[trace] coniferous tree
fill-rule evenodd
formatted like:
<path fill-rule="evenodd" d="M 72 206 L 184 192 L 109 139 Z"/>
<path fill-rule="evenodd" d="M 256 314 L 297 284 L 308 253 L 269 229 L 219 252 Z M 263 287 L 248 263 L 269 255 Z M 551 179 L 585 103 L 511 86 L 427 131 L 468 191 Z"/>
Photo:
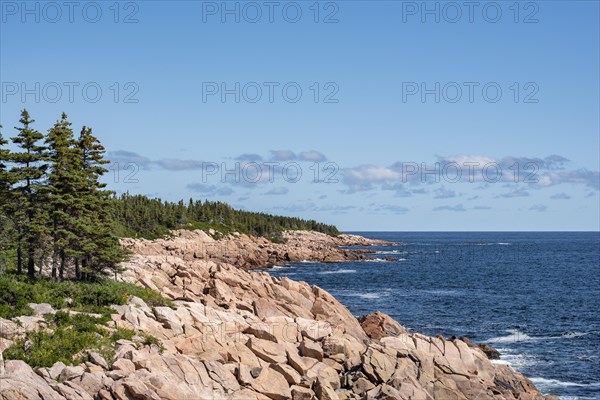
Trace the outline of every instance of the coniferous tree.
<path fill-rule="evenodd" d="M 92 129 L 84 126 L 80 134 L 77 144 L 80 150 L 82 168 L 86 183 L 81 196 L 85 204 L 85 216 L 80 231 L 82 257 L 81 261 L 82 269 L 85 274 L 98 275 L 106 270 L 110 270 L 116 273 L 118 263 L 124 260 L 126 253 L 121 247 L 118 238 L 113 232 L 110 209 L 112 205 L 110 200 L 112 192 L 105 190 L 106 184 L 100 181 L 101 176 L 109 171 L 103 166 L 110 162 L 104 159 L 105 149 L 92 133 Z"/>
<path fill-rule="evenodd" d="M 10 151 L 3 147 L 8 144 L 8 141 L 4 139 L 0 131 L 0 251 L 3 259 L 0 268 L 4 268 L 4 260 L 6 253 L 10 250 L 11 246 L 14 241 L 14 231 L 13 226 L 9 217 L 10 182 L 9 183 L 10 176 L 8 169 L 8 163 L 10 160 Z"/>
<path fill-rule="evenodd" d="M 40 132 L 31 128 L 32 120 L 27 110 L 22 110 L 20 121 L 22 126 L 15 128 L 20 132 L 10 140 L 21 150 L 14 153 L 9 157 L 13 166 L 9 172 L 10 176 L 9 180 L 13 185 L 10 191 L 16 206 L 13 210 L 18 221 L 19 230 L 17 247 L 18 259 L 18 272 L 21 272 L 22 258 L 22 251 L 24 246 L 27 254 L 27 272 L 30 277 L 35 276 L 35 253 L 37 248 L 41 247 L 43 238 L 46 232 L 47 211 L 44 206 L 45 187 L 44 182 L 47 167 L 46 160 L 46 148 L 39 143 L 44 137 Z"/>
<path fill-rule="evenodd" d="M 63 113 L 60 120 L 55 123 L 54 127 L 50 129 L 46 138 L 46 143 L 48 147 L 48 159 L 50 163 L 50 171 L 48 175 L 49 191 L 49 200 L 53 249 L 52 276 L 56 279 L 57 263 L 59 263 L 58 274 L 59 279 L 64 279 L 65 271 L 69 258 L 76 259 L 82 254 L 79 247 L 81 220 L 85 213 L 85 201 L 79 196 L 86 188 L 86 180 L 83 172 L 81 150 L 77 145 L 71 127 L 71 123 L 67 120 L 67 116 Z"/>

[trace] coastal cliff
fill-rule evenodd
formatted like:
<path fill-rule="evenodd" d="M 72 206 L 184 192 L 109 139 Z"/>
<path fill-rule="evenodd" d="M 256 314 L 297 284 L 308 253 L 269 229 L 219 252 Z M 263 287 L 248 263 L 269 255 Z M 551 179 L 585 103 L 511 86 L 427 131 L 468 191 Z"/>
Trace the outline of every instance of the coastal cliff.
<path fill-rule="evenodd" d="M 318 287 L 284 278 L 273 278 L 268 273 L 246 271 L 261 266 L 301 260 L 340 261 L 361 259 L 362 254 L 339 246 L 379 244 L 357 236 L 345 235 L 336 238 L 310 232 L 291 232 L 284 235 L 284 244 L 242 235 L 231 235 L 217 240 L 202 231 L 178 231 L 173 238 L 154 241 L 125 239 L 121 243 L 134 254 L 117 279 L 155 289 L 174 302 L 172 307 L 155 306 L 133 296 L 126 305 L 115 306 L 109 327 L 130 329 L 159 338 L 158 343 L 142 343 L 126 340 L 119 340 L 114 359 L 110 363 L 97 354 L 90 355 L 90 361 L 80 366 L 55 365 L 51 368 L 32 369 L 22 361 L 6 361 L 4 374 L 0 376 L 0 399 L 101 399 L 105 400 L 170 399 L 412 399 L 416 400 L 445 399 L 545 399 L 529 380 L 506 365 L 493 364 L 483 352 L 467 340 L 436 338 L 408 332 L 390 317 L 378 312 L 359 320 L 330 294 Z M 1 338 L 14 339 L 26 326 L 7 328 L 7 322 L 0 328 Z"/>
<path fill-rule="evenodd" d="M 122 239 L 122 245 L 139 255 L 152 255 L 163 254 L 177 257 L 186 262 L 191 262 L 197 259 L 206 259 L 229 264 L 246 270 L 263 268 L 275 265 L 282 265 L 286 262 L 308 261 L 332 262 L 353 261 L 365 258 L 364 254 L 365 250 L 352 250 L 342 248 L 352 246 L 389 245 L 389 242 L 367 239 L 357 235 L 343 234 L 336 236 L 331 236 L 323 233 L 308 231 L 287 231 L 282 234 L 281 243 L 275 243 L 263 237 L 258 237 L 235 233 L 222 237 L 215 231 L 205 232 L 201 230 L 192 231 L 178 230 L 171 237 L 152 241 L 141 239 Z"/>

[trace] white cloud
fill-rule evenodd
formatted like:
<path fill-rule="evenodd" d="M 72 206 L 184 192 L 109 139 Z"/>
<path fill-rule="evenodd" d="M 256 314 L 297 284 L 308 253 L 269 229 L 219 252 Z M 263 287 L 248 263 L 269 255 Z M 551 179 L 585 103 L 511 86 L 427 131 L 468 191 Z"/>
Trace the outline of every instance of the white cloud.
<path fill-rule="evenodd" d="M 292 161 L 296 159 L 296 154 L 290 150 L 271 150 L 271 159 L 275 161 Z"/>
<path fill-rule="evenodd" d="M 227 186 L 221 186 L 211 185 L 199 183 L 192 183 L 187 185 L 187 188 L 193 191 L 198 192 L 206 196 L 213 196 L 217 195 L 224 196 L 228 196 L 234 193 L 233 189 Z"/>
<path fill-rule="evenodd" d="M 314 150 L 310 150 L 312 151 L 301 152 L 298 156 L 298 160 L 303 161 L 319 162 L 323 162 L 327 160 L 326 156 L 324 154 Z"/>
<path fill-rule="evenodd" d="M 459 205 L 452 206 L 446 205 L 448 206 L 442 206 L 436 207 L 432 210 L 437 211 L 445 211 L 462 212 L 466 211 L 465 207 L 461 204 L 457 204 Z"/>
<path fill-rule="evenodd" d="M 536 205 L 532 205 L 529 209 L 531 211 L 543 212 L 547 210 L 547 206 L 546 205 L 538 204 L 534 204 Z"/>
<path fill-rule="evenodd" d="M 288 193 L 289 192 L 288 188 L 284 187 L 276 187 L 264 193 L 266 195 L 284 195 Z"/>
<path fill-rule="evenodd" d="M 435 194 L 433 199 L 444 199 L 457 197 L 455 191 L 445 189 L 443 186 L 439 188 L 434 190 Z"/>

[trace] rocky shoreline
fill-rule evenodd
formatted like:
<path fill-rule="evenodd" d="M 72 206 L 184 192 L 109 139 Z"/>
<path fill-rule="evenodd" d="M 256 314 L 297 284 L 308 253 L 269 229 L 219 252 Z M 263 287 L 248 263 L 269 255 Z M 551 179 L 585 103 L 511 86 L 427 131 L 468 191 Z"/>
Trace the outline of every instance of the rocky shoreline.
<path fill-rule="evenodd" d="M 256 237 L 235 233 L 216 239 L 218 235 L 213 231 L 205 232 L 200 230 L 192 231 L 181 230 L 173 232 L 173 237 L 151 241 L 142 239 L 123 239 L 121 243 L 135 254 L 144 255 L 154 255 L 164 250 L 168 252 L 170 256 L 176 256 L 187 262 L 191 262 L 197 259 L 206 259 L 229 264 L 246 270 L 267 268 L 277 265 L 282 265 L 287 262 L 309 261 L 330 262 L 354 261 L 368 258 L 364 255 L 371 251 L 363 249 L 347 249 L 343 247 L 360 246 L 389 245 L 394 243 L 378 240 L 373 240 L 356 235 L 344 234 L 337 236 L 332 236 L 317 232 L 305 231 L 290 231 L 282 233 L 282 243 L 275 243 L 263 237 Z"/>
<path fill-rule="evenodd" d="M 429 400 L 470 399 L 518 400 L 550 399 L 539 393 L 528 379 L 508 366 L 493 364 L 482 350 L 465 339 L 433 337 L 408 332 L 393 319 L 379 312 L 357 319 L 329 293 L 318 287 L 284 278 L 273 278 L 268 273 L 247 271 L 258 266 L 290 261 L 339 261 L 360 259 L 363 255 L 338 247 L 375 244 L 367 239 L 349 236 L 324 238 L 312 232 L 293 232 L 286 235 L 286 243 L 280 244 L 241 235 L 232 235 L 217 241 L 204 232 L 182 232 L 169 239 L 153 241 L 126 239 L 122 243 L 132 250 L 133 256 L 118 279 L 151 288 L 174 300 L 175 307 L 154 307 L 134 297 L 125 306 L 115 306 L 110 326 L 128 328 L 160 338 L 160 345 L 145 345 L 125 340 L 118 341 L 115 359 L 109 362 L 94 354 L 85 365 L 32 369 L 21 361 L 7 361 L 0 379 L 0 399 L 136 400 L 251 399 L 293 400 L 326 399 L 394 399 Z M 23 332 L 23 326 L 7 330 L 5 323 L 0 330 L 0 335 L 9 341 Z"/>

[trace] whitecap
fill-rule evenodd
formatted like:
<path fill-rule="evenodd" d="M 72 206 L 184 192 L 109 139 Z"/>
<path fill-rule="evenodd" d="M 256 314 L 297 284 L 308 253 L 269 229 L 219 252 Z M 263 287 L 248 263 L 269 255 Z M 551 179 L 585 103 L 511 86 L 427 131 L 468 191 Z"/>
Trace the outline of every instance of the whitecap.
<path fill-rule="evenodd" d="M 529 341 L 535 339 L 516 329 L 505 330 L 511 334 L 504 336 L 491 338 L 485 341 L 487 343 L 509 343 Z"/>
<path fill-rule="evenodd" d="M 594 332 L 569 332 L 562 335 L 561 336 L 562 338 L 566 338 L 569 339 L 583 337 L 592 333 Z"/>
<path fill-rule="evenodd" d="M 397 250 L 382 250 L 380 251 L 376 251 L 375 254 L 387 255 L 396 254 L 405 254 L 409 252 Z"/>
<path fill-rule="evenodd" d="M 357 272 L 357 271 L 353 269 L 339 269 L 341 270 L 327 271 L 322 271 L 317 273 L 321 275 L 336 274 L 355 273 Z"/>
<path fill-rule="evenodd" d="M 566 387 L 600 387 L 600 382 L 596 382 L 585 384 L 584 383 L 566 382 L 555 379 L 550 379 L 539 377 L 533 377 L 529 379 L 539 388 Z"/>
<path fill-rule="evenodd" d="M 588 397 L 574 396 L 559 396 L 558 399 L 561 400 L 597 400 L 597 398 Z"/>
<path fill-rule="evenodd" d="M 493 363 L 500 364 L 509 365 L 515 369 L 520 370 L 523 368 L 534 366 L 540 362 L 534 356 L 527 354 L 511 354 L 508 350 L 504 349 L 497 349 L 501 354 L 500 360 L 493 360 Z"/>
<path fill-rule="evenodd" d="M 355 297 L 372 300 L 380 299 L 381 297 L 389 295 L 386 293 L 368 292 L 364 292 L 348 291 L 343 290 L 339 291 L 331 291 L 337 297 Z M 383 289 L 383 292 L 389 292 L 389 289 Z"/>
<path fill-rule="evenodd" d="M 379 294 L 375 293 L 357 293 L 356 296 L 361 298 L 368 299 L 379 299 L 381 296 Z"/>

